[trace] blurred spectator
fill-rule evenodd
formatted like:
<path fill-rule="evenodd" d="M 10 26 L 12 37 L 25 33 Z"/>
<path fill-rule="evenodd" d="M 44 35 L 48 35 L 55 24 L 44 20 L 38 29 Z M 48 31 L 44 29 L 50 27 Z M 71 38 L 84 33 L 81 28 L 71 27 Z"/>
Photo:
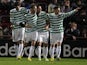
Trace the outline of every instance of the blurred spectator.
<path fill-rule="evenodd" d="M 22 4 L 20 5 L 24 7 L 25 5 L 24 0 L 16 0 L 16 2 L 20 2 Z"/>
<path fill-rule="evenodd" d="M 3 30 L 1 26 L 0 27 L 0 39 L 4 38 L 2 37 L 3 35 Z"/>
<path fill-rule="evenodd" d="M 48 3 L 49 0 L 35 0 L 37 4 L 38 3 Z"/>
<path fill-rule="evenodd" d="M 9 5 L 10 3 L 10 9 L 13 9 L 15 4 L 16 3 L 12 0 L 10 0 Z"/>
<path fill-rule="evenodd" d="M 65 13 L 72 11 L 72 9 L 71 5 L 70 0 L 64 0 L 64 4 L 61 8 L 61 11 Z M 68 27 L 69 21 L 71 21 L 72 15 L 70 16 L 66 18 L 65 17 L 63 24 L 64 22 L 64 28 L 67 29 Z"/>
<path fill-rule="evenodd" d="M 85 38 L 87 38 L 87 10 L 86 9 L 87 7 L 83 6 L 81 10 L 79 11 L 77 15 L 73 16 L 73 19 L 75 19 L 77 23 L 79 28 L 80 28 L 81 32 L 81 36 Z"/>
<path fill-rule="evenodd" d="M 30 3 L 25 1 L 24 2 L 23 6 L 28 10 L 30 9 Z"/>
<path fill-rule="evenodd" d="M 70 28 L 65 31 L 65 37 L 68 37 L 68 39 L 74 40 L 78 39 L 77 38 L 80 34 L 80 32 L 77 28 L 77 24 L 73 22 L 72 24 L 71 22 Z"/>
<path fill-rule="evenodd" d="M 82 20 L 81 20 L 82 21 L 82 24 L 80 23 L 80 27 L 82 27 L 83 30 L 82 30 L 82 35 L 84 38 L 87 38 L 87 12 L 85 10 L 82 10 L 82 12 L 81 15 L 82 17 L 81 17 Z M 83 26 L 83 27 L 82 26 Z"/>
<path fill-rule="evenodd" d="M 3 29 L 3 34 L 6 35 L 10 35 L 10 32 L 8 27 L 7 27 Z"/>
<path fill-rule="evenodd" d="M 1 7 L 0 8 L 4 10 L 8 10 L 9 11 L 10 10 L 10 6 L 9 2 L 11 1 L 7 0 L 2 0 L 0 5 Z"/>
<path fill-rule="evenodd" d="M 80 6 L 84 5 L 84 2 L 81 2 L 84 0 L 75 0 L 72 4 L 72 8 L 74 9 Z"/>
<path fill-rule="evenodd" d="M 3 17 L 1 21 L 1 25 L 3 29 L 7 27 L 9 28 L 11 24 L 8 19 L 9 18 Z"/>
<path fill-rule="evenodd" d="M 49 13 L 53 12 L 53 8 L 56 6 L 57 6 L 61 5 L 58 3 L 58 0 L 52 0 L 52 1 L 48 6 L 48 13 Z"/>
<path fill-rule="evenodd" d="M 35 3 L 36 3 L 36 0 L 24 0 L 30 4 Z M 37 2 L 39 2 L 38 0 Z"/>
<path fill-rule="evenodd" d="M 83 33 L 82 33 L 84 38 L 87 38 L 87 28 L 85 29 L 83 29 Z"/>
<path fill-rule="evenodd" d="M 3 32 L 3 36 L 6 36 L 2 38 L 8 39 L 9 36 L 11 36 L 11 30 L 10 32 L 11 29 L 10 28 L 11 24 L 8 19 L 9 18 L 3 17 L 1 23 L 2 30 Z"/>
<path fill-rule="evenodd" d="M 61 9 L 62 12 L 67 13 L 65 12 L 69 12 L 73 9 L 72 8 L 70 5 L 70 0 L 65 0 L 64 3 L 64 4 Z"/>

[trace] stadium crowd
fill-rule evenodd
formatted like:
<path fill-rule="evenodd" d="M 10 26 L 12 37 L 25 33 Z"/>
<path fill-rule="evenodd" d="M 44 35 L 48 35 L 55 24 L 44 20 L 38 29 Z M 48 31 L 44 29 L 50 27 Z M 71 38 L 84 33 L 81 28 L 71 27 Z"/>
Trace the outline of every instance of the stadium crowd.
<path fill-rule="evenodd" d="M 61 7 L 61 12 L 65 12 L 65 13 L 70 11 L 78 7 L 82 7 L 82 9 L 77 13 L 71 16 L 64 19 L 64 24 L 65 34 L 65 38 L 69 37 L 71 39 L 76 40 L 76 37 L 87 38 L 87 3 L 86 5 L 87 0 L 0 0 L 0 38 L 4 38 L 2 37 L 7 38 L 9 37 L 10 40 L 11 36 L 11 30 L 10 26 L 11 24 L 9 19 L 10 17 L 9 18 L 10 14 L 9 15 L 10 11 L 10 10 L 14 8 L 15 2 L 19 1 L 20 2 L 21 2 L 23 7 L 25 7 L 28 11 L 30 8 L 30 4 L 32 3 L 39 4 L 43 7 L 41 8 L 48 13 L 53 12 L 53 8 L 57 5 L 60 5 Z"/>

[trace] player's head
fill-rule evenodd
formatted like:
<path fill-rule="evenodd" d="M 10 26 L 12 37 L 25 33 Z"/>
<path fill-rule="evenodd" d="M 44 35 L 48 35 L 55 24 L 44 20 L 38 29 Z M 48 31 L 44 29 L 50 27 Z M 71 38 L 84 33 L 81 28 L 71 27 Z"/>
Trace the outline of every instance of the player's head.
<path fill-rule="evenodd" d="M 41 10 L 42 12 L 42 8 L 41 5 L 38 5 L 37 7 L 37 11 L 39 14 Z"/>
<path fill-rule="evenodd" d="M 59 14 L 60 12 L 60 6 L 55 6 L 54 8 L 54 12 L 55 14 Z"/>
<path fill-rule="evenodd" d="M 21 6 L 21 2 L 16 2 L 15 5 L 15 7 Z"/>
<path fill-rule="evenodd" d="M 31 4 L 30 9 L 31 13 L 36 13 L 37 11 L 37 6 L 35 4 Z"/>
<path fill-rule="evenodd" d="M 21 3 L 20 2 L 16 2 L 15 4 L 16 10 L 19 10 L 19 7 L 21 7 Z"/>

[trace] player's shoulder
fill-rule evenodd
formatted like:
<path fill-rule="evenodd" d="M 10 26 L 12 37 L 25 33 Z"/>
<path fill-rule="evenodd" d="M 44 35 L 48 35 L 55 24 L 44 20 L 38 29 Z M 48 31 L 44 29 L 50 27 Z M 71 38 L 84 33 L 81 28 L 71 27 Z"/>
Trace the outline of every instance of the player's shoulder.
<path fill-rule="evenodd" d="M 63 16 L 67 13 L 62 12 L 58 14 L 61 16 Z"/>
<path fill-rule="evenodd" d="M 25 16 L 32 18 L 30 17 L 36 17 L 37 16 L 35 12 L 35 14 L 31 14 L 30 10 Z"/>
<path fill-rule="evenodd" d="M 41 15 L 46 15 L 46 12 L 45 11 L 41 11 L 40 14 Z"/>
<path fill-rule="evenodd" d="M 25 7 L 21 7 L 21 11 L 27 11 L 27 9 Z"/>
<path fill-rule="evenodd" d="M 22 11 L 23 10 L 27 9 L 25 7 L 21 7 Z"/>
<path fill-rule="evenodd" d="M 48 13 L 49 16 L 54 16 L 56 14 L 52 13 Z"/>
<path fill-rule="evenodd" d="M 16 10 L 16 8 L 12 9 L 11 8 L 10 12 L 15 12 Z"/>
<path fill-rule="evenodd" d="M 41 11 L 42 14 L 46 14 L 46 12 L 45 11 Z"/>
<path fill-rule="evenodd" d="M 66 14 L 63 12 L 59 13 L 62 14 Z"/>
<path fill-rule="evenodd" d="M 31 16 L 32 15 L 30 11 L 27 11 L 29 12 L 25 15 L 27 16 Z"/>

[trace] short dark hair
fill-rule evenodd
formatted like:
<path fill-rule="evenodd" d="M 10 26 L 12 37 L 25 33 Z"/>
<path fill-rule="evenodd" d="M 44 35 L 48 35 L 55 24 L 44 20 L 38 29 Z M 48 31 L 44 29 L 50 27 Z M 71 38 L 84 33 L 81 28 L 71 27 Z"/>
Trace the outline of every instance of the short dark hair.
<path fill-rule="evenodd" d="M 37 4 L 37 9 L 40 5 L 42 8 L 41 4 Z"/>
<path fill-rule="evenodd" d="M 21 5 L 21 2 L 16 2 L 15 4 L 15 8 L 16 7 Z"/>
<path fill-rule="evenodd" d="M 31 10 L 33 8 L 38 5 L 35 4 L 31 4 L 30 7 Z"/>

